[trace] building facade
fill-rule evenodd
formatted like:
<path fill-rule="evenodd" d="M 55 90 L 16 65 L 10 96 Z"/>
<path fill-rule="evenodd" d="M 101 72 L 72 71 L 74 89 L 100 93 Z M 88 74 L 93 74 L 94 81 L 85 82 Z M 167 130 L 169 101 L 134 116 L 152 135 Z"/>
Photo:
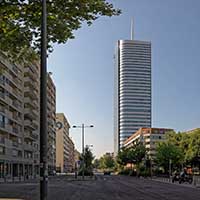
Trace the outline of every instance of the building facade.
<path fill-rule="evenodd" d="M 14 64 L 8 61 L 7 57 L 1 53 L 0 56 L 0 70 L 1 68 L 0 77 L 0 178 L 11 178 L 20 177 L 29 178 L 34 177 L 39 174 L 39 66 L 37 62 L 30 64 L 24 64 L 23 66 Z"/>
<path fill-rule="evenodd" d="M 125 140 L 123 145 L 125 148 L 129 148 L 139 143 L 143 144 L 145 147 L 147 151 L 147 155 L 151 158 L 153 159 L 155 155 L 156 151 L 156 145 L 157 143 L 165 140 L 165 134 L 168 132 L 173 131 L 173 129 L 159 128 L 140 128 L 139 130 L 134 133 L 126 140 Z"/>
<path fill-rule="evenodd" d="M 0 53 L 0 131 L 0 178 L 8 179 L 12 178 L 13 179 L 18 178 L 23 179 L 39 177 L 39 144 L 40 138 L 39 134 L 40 130 L 40 67 L 39 62 L 35 61 L 30 64 L 17 65 L 10 62 L 4 54 Z M 50 171 L 55 170 L 55 162 L 56 158 L 55 145 L 56 136 L 55 129 L 56 116 L 55 109 L 55 86 L 50 76 L 48 75 L 47 93 L 48 135 L 48 163 Z"/>
<path fill-rule="evenodd" d="M 55 172 L 56 168 L 56 88 L 54 83 L 51 77 L 51 73 L 48 73 L 47 80 L 47 111 L 48 129 L 48 170 L 49 174 L 53 174 Z"/>
<path fill-rule="evenodd" d="M 74 153 L 75 149 L 74 148 L 74 144 L 72 140 L 69 135 L 69 133 L 70 125 L 65 116 L 63 113 L 57 113 L 56 116 L 56 123 L 57 127 L 56 136 L 56 171 L 60 173 L 72 172 L 74 168 Z"/>
<path fill-rule="evenodd" d="M 119 40 L 117 44 L 115 58 L 115 79 L 114 110 L 114 150 L 115 156 L 123 145 L 124 141 L 140 128 L 143 127 L 151 127 L 151 43 L 146 41 L 126 40 Z"/>

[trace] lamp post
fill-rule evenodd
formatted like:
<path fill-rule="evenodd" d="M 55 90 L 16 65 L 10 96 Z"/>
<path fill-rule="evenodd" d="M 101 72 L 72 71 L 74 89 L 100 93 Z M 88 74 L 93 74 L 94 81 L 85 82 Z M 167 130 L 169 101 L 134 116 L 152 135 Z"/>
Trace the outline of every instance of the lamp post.
<path fill-rule="evenodd" d="M 172 167 L 172 161 L 173 160 L 169 159 L 169 181 L 171 181 Z"/>
<path fill-rule="evenodd" d="M 82 130 L 82 149 L 83 161 L 83 165 L 82 178 L 84 181 L 84 172 L 85 168 L 84 155 L 85 155 L 84 142 L 85 139 L 84 136 L 85 138 L 84 133 L 84 129 L 87 128 L 91 128 L 95 127 L 92 125 L 88 125 L 90 126 L 83 124 L 81 126 L 77 126 L 75 125 L 71 127 L 74 128 L 81 128 Z"/>
<path fill-rule="evenodd" d="M 86 145 L 86 147 L 91 148 L 89 147 L 93 147 L 93 146 L 91 143 L 90 145 Z"/>
<path fill-rule="evenodd" d="M 47 200 L 47 194 L 48 176 L 47 155 L 47 19 L 46 4 L 46 0 L 41 0 L 42 11 L 41 28 L 41 52 L 40 63 L 41 67 L 40 72 L 40 200 Z"/>

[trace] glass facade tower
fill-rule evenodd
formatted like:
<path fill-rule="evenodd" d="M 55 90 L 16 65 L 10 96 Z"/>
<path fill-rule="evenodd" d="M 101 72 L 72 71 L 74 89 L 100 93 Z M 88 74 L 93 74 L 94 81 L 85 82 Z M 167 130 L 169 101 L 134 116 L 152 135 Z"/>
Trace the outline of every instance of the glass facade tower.
<path fill-rule="evenodd" d="M 115 155 L 123 145 L 124 141 L 141 127 L 151 127 L 151 42 L 132 40 L 118 40 L 115 56 L 115 79 L 114 87 L 115 85 L 114 102 L 114 149 Z"/>

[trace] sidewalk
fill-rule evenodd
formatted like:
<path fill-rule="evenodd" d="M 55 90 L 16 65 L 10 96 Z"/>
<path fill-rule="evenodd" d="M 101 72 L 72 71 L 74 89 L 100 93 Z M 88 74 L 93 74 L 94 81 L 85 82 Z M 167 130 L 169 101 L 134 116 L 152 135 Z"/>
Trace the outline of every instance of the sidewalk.
<path fill-rule="evenodd" d="M 39 181 L 39 177 L 35 178 L 24 179 L 24 177 L 18 178 L 20 177 L 16 177 L 14 178 L 9 178 L 3 179 L 5 178 L 0 178 L 0 184 L 3 183 L 24 183 L 27 182 L 25 183 L 30 182 L 38 182 Z"/>
<path fill-rule="evenodd" d="M 158 177 L 152 177 L 151 181 L 152 180 L 154 181 L 165 182 L 171 184 L 182 186 L 194 188 L 200 188 L 200 177 L 194 177 L 192 184 L 186 183 L 181 183 L 180 185 L 178 181 L 177 181 L 173 183 L 172 184 L 172 180 L 168 178 Z"/>

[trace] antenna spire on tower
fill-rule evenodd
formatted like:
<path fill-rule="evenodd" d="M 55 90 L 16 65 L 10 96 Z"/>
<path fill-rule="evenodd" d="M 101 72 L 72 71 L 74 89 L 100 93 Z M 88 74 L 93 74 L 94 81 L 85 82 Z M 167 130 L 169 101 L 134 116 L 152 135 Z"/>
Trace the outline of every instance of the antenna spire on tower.
<path fill-rule="evenodd" d="M 134 40 L 134 18 L 132 18 L 131 21 L 131 40 Z"/>

